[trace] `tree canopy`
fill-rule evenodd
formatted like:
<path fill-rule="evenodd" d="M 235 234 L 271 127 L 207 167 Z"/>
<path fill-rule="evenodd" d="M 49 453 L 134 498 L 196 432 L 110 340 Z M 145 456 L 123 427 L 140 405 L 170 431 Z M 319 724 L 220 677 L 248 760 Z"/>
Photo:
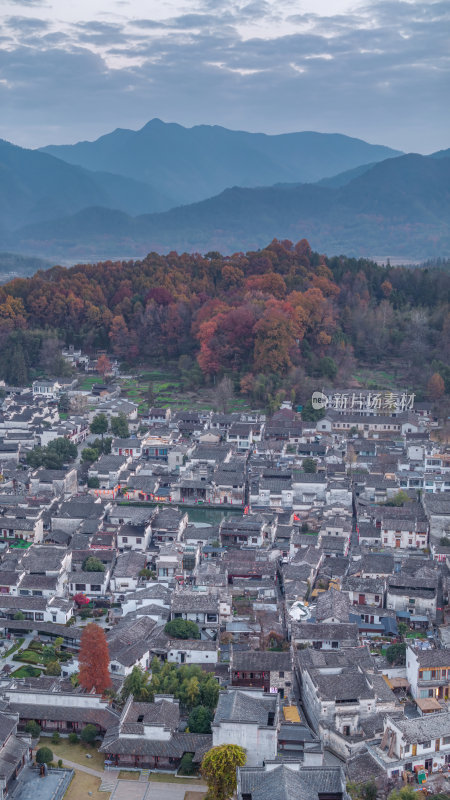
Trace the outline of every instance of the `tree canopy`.
<path fill-rule="evenodd" d="M 179 619 L 174 619 L 166 623 L 164 630 L 170 637 L 181 639 L 200 639 L 200 632 L 198 626 L 195 622 L 178 618 Z"/>
<path fill-rule="evenodd" d="M 58 437 L 50 442 L 47 446 L 43 447 L 37 446 L 27 454 L 27 462 L 30 467 L 35 468 L 43 466 L 48 469 L 53 469 L 57 470 L 62 469 L 65 464 L 74 460 L 77 456 L 77 446 L 64 437 Z"/>
<path fill-rule="evenodd" d="M 79 684 L 87 691 L 94 689 L 98 693 L 102 693 L 111 683 L 108 669 L 109 667 L 109 656 L 108 647 L 105 634 L 102 628 L 94 623 L 90 623 L 83 630 L 81 637 L 79 657 Z"/>
<path fill-rule="evenodd" d="M 210 749 L 203 757 L 200 770 L 208 785 L 208 800 L 229 800 L 235 793 L 237 786 L 237 781 L 236 768 L 244 766 L 246 762 L 246 754 L 244 749 L 238 745 L 230 744 L 224 744 Z"/>

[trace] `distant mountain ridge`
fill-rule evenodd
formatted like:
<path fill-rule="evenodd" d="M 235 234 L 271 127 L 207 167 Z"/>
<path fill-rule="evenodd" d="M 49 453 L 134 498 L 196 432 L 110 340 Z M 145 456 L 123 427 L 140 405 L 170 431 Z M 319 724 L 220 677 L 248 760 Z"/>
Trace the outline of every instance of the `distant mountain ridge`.
<path fill-rule="evenodd" d="M 313 182 L 369 162 L 377 162 L 401 153 L 383 145 L 375 145 L 340 134 L 327 134 L 308 131 L 275 135 L 230 130 L 219 126 L 200 125 L 189 128 L 173 123 L 166 123 L 154 118 L 138 131 L 119 128 L 92 142 L 86 141 L 71 145 L 48 146 L 40 150 L 88 170 L 104 170 L 149 183 L 176 200 L 178 205 L 187 204 L 211 197 L 232 186 L 250 187 L 267 186 L 282 182 Z"/>
<path fill-rule="evenodd" d="M 305 236 L 315 249 L 328 253 L 358 255 L 386 253 L 401 257 L 422 259 L 449 254 L 450 246 L 450 158 L 437 159 L 413 154 L 385 160 L 375 165 L 343 186 L 333 187 L 310 184 L 280 185 L 253 189 L 231 188 L 210 199 L 161 213 L 131 217 L 121 212 L 98 208 L 85 209 L 75 215 L 39 225 L 27 226 L 18 232 L 18 246 L 24 251 L 37 247 L 56 256 L 70 253 L 79 254 L 82 242 L 84 258 L 100 258 L 141 257 L 151 251 L 166 252 L 170 250 L 206 252 L 213 249 L 225 253 L 260 248 L 272 237 L 296 240 Z"/>
<path fill-rule="evenodd" d="M 105 172 L 91 172 L 83 168 L 69 164 L 49 154 L 19 147 L 0 139 L 0 230 L 6 230 L 30 223 L 53 219 L 61 215 L 72 214 L 84 208 L 97 204 L 109 208 L 122 207 L 131 214 L 139 214 L 151 210 L 155 211 L 170 207 L 174 202 L 149 185 L 130 178 Z"/>

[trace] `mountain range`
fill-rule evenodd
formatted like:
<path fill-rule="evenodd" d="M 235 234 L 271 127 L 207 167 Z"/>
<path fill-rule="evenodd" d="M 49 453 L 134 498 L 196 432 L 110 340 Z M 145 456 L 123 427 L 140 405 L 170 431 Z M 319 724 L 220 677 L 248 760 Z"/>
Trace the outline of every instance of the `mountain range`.
<path fill-rule="evenodd" d="M 95 141 L 29 151 L 0 140 L 0 249 L 32 254 L 70 263 L 75 260 L 141 257 L 151 250 L 166 252 L 173 250 L 232 252 L 263 247 L 270 238 L 309 239 L 314 248 L 323 252 L 373 256 L 386 255 L 419 260 L 447 254 L 450 246 L 450 149 L 428 156 L 410 155 L 341 135 L 306 132 L 271 136 L 229 130 L 214 126 L 198 126 L 188 129 L 154 119 L 139 131 L 117 130 Z"/>
<path fill-rule="evenodd" d="M 228 130 L 222 127 L 201 125 L 189 128 L 173 123 L 165 123 L 158 119 L 154 119 L 138 131 L 118 129 L 94 141 L 64 146 L 47 146 L 43 151 L 85 169 L 112 172 L 153 185 L 174 201 L 171 206 L 187 204 L 209 198 L 234 185 L 248 187 L 267 186 L 281 182 L 313 182 L 371 161 L 376 162 L 401 153 L 385 146 L 375 145 L 339 134 L 325 134 L 314 132 L 304 132 L 275 135 Z"/>

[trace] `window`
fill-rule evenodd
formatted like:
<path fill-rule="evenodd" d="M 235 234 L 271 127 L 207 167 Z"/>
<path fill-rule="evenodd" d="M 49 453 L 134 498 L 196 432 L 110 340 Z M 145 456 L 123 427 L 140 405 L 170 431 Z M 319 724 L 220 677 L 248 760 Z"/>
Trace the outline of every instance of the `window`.
<path fill-rule="evenodd" d="M 143 722 L 144 719 L 144 715 L 142 714 L 140 714 L 137 719 L 137 722 Z"/>
<path fill-rule="evenodd" d="M 91 591 L 96 592 L 102 591 L 101 590 L 101 585 L 91 585 Z"/>
<path fill-rule="evenodd" d="M 128 541 L 128 537 L 124 537 L 126 536 L 122 537 L 122 541 L 123 543 L 127 543 Z"/>
<path fill-rule="evenodd" d="M 339 642 L 337 641 L 333 641 L 332 644 L 332 648 L 337 649 L 339 646 Z"/>
<path fill-rule="evenodd" d="M 35 620 L 38 620 L 43 621 L 44 617 L 44 614 L 40 612 L 36 612 L 35 615 Z"/>
<path fill-rule="evenodd" d="M 425 749 L 429 749 L 431 746 L 431 740 L 429 740 L 422 743 L 422 748 Z"/>
<path fill-rule="evenodd" d="M 279 678 L 284 678 L 284 671 L 279 671 Z"/>
<path fill-rule="evenodd" d="M 142 538 L 136 538 L 136 542 L 137 544 L 141 544 L 142 542 Z"/>

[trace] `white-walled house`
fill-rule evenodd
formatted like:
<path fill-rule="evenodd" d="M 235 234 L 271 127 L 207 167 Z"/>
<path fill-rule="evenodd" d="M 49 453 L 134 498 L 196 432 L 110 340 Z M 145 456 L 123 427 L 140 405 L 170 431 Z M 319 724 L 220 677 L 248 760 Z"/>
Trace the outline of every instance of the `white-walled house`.
<path fill-rule="evenodd" d="M 262 765 L 265 760 L 276 759 L 279 716 L 278 694 L 267 694 L 260 690 L 248 688 L 249 689 L 230 689 L 220 693 L 217 707 L 212 725 L 213 739 L 213 747 L 225 744 L 236 744 L 246 749 L 247 757 L 246 765 L 251 766 Z"/>
<path fill-rule="evenodd" d="M 439 713 L 432 713 L 415 719 L 387 716 L 384 723 L 384 732 L 379 746 L 369 745 L 369 752 L 373 752 L 376 759 L 384 768 L 388 777 L 400 777 L 403 771 L 413 771 L 417 766 L 426 769 L 429 773 L 437 771 L 450 763 L 450 713 L 447 711 Z"/>
<path fill-rule="evenodd" d="M 171 640 L 168 644 L 167 657 L 167 661 L 171 663 L 186 664 L 218 664 L 218 647 L 216 642 L 212 641 L 203 641 L 196 639 L 192 639 L 182 640 Z"/>
<path fill-rule="evenodd" d="M 448 700 L 450 696 L 450 649 L 444 648 L 429 650 L 417 650 L 408 645 L 406 652 L 406 676 L 409 683 L 412 696 L 419 701 L 423 699 Z"/>

